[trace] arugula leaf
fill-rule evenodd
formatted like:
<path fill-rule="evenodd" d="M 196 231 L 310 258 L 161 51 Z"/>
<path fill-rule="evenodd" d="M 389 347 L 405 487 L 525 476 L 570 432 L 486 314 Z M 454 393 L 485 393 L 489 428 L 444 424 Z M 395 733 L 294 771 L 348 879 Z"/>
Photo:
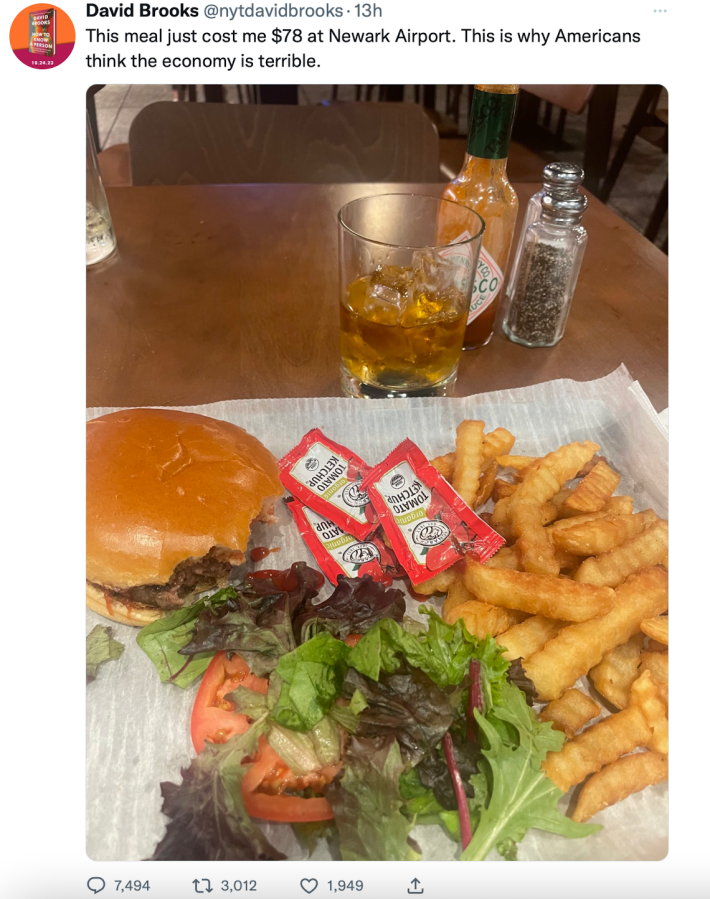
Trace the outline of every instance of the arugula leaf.
<path fill-rule="evenodd" d="M 224 604 L 229 597 L 236 596 L 236 591 L 232 588 L 225 588 L 210 596 L 199 600 L 190 606 L 173 612 L 141 629 L 136 638 L 138 644 L 151 660 L 158 671 L 161 682 L 169 681 L 184 689 L 205 672 L 215 652 L 198 653 L 187 659 L 179 651 L 190 642 L 196 620 L 208 603 L 216 607 Z"/>
<path fill-rule="evenodd" d="M 124 645 L 112 637 L 112 630 L 108 627 L 96 625 L 86 637 L 86 684 L 95 680 L 98 666 L 105 661 L 118 659 L 124 650 Z"/>
<path fill-rule="evenodd" d="M 242 758 L 254 752 L 265 718 L 256 723 L 244 734 L 233 738 L 224 744 L 207 743 L 204 750 L 182 772 L 184 781 L 179 785 L 167 782 L 160 784 L 163 801 L 162 811 L 170 819 L 164 836 L 158 844 L 151 860 L 281 860 L 286 856 L 274 849 L 262 832 L 251 820 L 246 812 L 242 798 L 241 783 L 247 768 L 242 765 Z"/>
<path fill-rule="evenodd" d="M 509 858 L 512 853 L 512 844 L 521 841 L 529 828 L 534 828 L 572 838 L 581 838 L 601 829 L 599 825 L 582 825 L 574 822 L 559 811 L 558 802 L 563 794 L 545 774 L 540 765 L 550 743 L 555 742 L 558 748 L 564 735 L 549 736 L 551 725 L 538 723 L 537 728 L 525 725 L 521 734 L 521 744 L 517 746 L 505 743 L 494 726 L 476 710 L 476 721 L 489 746 L 482 750 L 483 758 L 481 765 L 487 765 L 490 794 L 486 806 L 481 809 L 479 822 L 474 831 L 471 842 L 461 855 L 462 860 L 485 860 L 494 847 L 500 846 Z M 520 696 L 518 702 L 529 712 L 520 692 L 510 685 Z M 519 712 L 514 711 L 508 718 L 523 719 Z M 496 715 L 500 713 L 502 706 L 496 709 Z"/>
<path fill-rule="evenodd" d="M 336 639 L 327 632 L 323 632 L 279 659 L 276 671 L 282 682 L 279 698 L 272 712 L 272 719 L 287 728 L 303 733 L 312 729 L 328 712 L 335 701 L 340 695 L 347 665 L 346 660 L 350 650 L 344 642 Z"/>
<path fill-rule="evenodd" d="M 453 722 L 454 714 L 449 696 L 442 690 L 422 671 L 405 665 L 393 674 L 381 674 L 379 682 L 365 677 L 352 668 L 348 671 L 343 684 L 342 694 L 345 699 L 354 699 L 359 692 L 367 704 L 358 714 L 356 734 L 360 737 L 375 739 L 381 744 L 392 736 L 398 741 L 404 759 L 408 764 L 415 765 L 436 747 Z"/>
<path fill-rule="evenodd" d="M 344 860 L 416 860 L 419 856 L 408 840 L 412 823 L 402 812 L 404 803 L 399 790 L 399 779 L 404 767 L 397 742 L 393 737 L 383 746 L 374 746 L 371 741 L 354 738 L 348 750 L 344 776 L 326 788 L 326 796 L 331 804 L 339 834 L 341 854 Z"/>
<path fill-rule="evenodd" d="M 403 592 L 396 588 L 388 589 L 382 584 L 373 580 L 369 573 L 360 577 L 350 578 L 340 575 L 335 589 L 331 596 L 323 602 L 316 604 L 309 598 L 294 621 L 294 631 L 299 637 L 299 642 L 304 642 L 321 630 L 326 629 L 343 640 L 352 633 L 364 634 L 380 620 L 387 618 L 402 622 L 406 605 Z"/>

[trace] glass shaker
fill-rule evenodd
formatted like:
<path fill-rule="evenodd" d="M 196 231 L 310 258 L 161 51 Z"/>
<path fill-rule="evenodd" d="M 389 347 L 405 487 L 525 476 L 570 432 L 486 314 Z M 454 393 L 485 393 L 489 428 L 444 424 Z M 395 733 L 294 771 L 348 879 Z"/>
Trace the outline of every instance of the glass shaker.
<path fill-rule="evenodd" d="M 92 134 L 87 115 L 86 134 L 86 265 L 92 265 L 107 258 L 116 250 L 116 242 L 110 213 L 102 180 Z"/>
<path fill-rule="evenodd" d="M 522 238 L 530 225 L 540 219 L 542 206 L 542 198 L 547 194 L 553 194 L 563 196 L 574 195 L 578 193 L 584 179 L 584 170 L 580 167 L 571 163 L 559 162 L 553 162 L 545 166 L 543 170 L 543 181 L 541 189 L 531 197 L 526 208 L 525 216 L 520 233 Z M 519 264 L 522 246 L 521 238 L 515 251 L 508 281 L 506 296 L 510 296 L 510 285 L 515 281 Z"/>
<path fill-rule="evenodd" d="M 579 193 L 562 195 L 544 192 L 541 201 L 541 219 L 529 225 L 521 237 L 519 262 L 514 280 L 510 283 L 507 309 L 503 323 L 503 331 L 511 341 L 530 347 L 542 347 L 553 346 L 562 338 L 587 241 L 587 233 L 580 221 L 587 206 L 587 197 Z"/>

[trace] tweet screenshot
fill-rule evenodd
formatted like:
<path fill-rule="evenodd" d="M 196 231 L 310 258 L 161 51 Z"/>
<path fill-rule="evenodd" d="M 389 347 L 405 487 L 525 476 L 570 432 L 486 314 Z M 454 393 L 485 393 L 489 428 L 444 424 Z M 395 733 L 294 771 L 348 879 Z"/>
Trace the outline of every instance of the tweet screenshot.
<path fill-rule="evenodd" d="M 253 2 L 45 2 L 22 6 L 4 2 L 5 169 L 4 472 L 6 559 L 23 574 L 6 578 L 4 890 L 7 899 L 237 899 L 407 899 L 525 895 L 547 899 L 707 897 L 702 794 L 706 791 L 707 519 L 706 313 L 704 203 L 707 50 L 692 4 L 651 0 L 566 4 L 305 0 Z M 678 689 L 669 710 L 669 583 L 673 577 Z M 676 466 L 670 468 L 669 412 L 679 433 Z M 668 543 L 670 508 L 678 519 L 678 541 Z"/>

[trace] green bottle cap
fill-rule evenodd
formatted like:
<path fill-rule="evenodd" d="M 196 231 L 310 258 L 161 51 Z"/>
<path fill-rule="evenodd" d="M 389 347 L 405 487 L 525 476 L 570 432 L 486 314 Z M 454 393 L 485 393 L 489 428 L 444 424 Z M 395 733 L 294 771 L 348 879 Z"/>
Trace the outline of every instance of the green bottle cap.
<path fill-rule="evenodd" d="M 478 89 L 474 89 L 468 145 L 468 154 L 479 158 L 496 159 L 507 158 L 513 123 L 518 97 L 518 93 L 493 93 Z"/>

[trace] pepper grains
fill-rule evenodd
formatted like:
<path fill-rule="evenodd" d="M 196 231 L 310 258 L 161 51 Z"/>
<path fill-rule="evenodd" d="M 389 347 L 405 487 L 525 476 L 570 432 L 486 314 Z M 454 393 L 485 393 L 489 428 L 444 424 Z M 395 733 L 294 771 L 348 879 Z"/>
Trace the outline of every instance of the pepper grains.
<path fill-rule="evenodd" d="M 512 341 L 531 347 L 554 346 L 563 335 L 587 240 L 586 230 L 579 224 L 588 201 L 583 194 L 563 197 L 547 195 L 542 198 L 542 210 L 540 220 L 531 224 L 522 236 L 519 262 L 507 292 L 508 303 L 502 329 Z"/>

